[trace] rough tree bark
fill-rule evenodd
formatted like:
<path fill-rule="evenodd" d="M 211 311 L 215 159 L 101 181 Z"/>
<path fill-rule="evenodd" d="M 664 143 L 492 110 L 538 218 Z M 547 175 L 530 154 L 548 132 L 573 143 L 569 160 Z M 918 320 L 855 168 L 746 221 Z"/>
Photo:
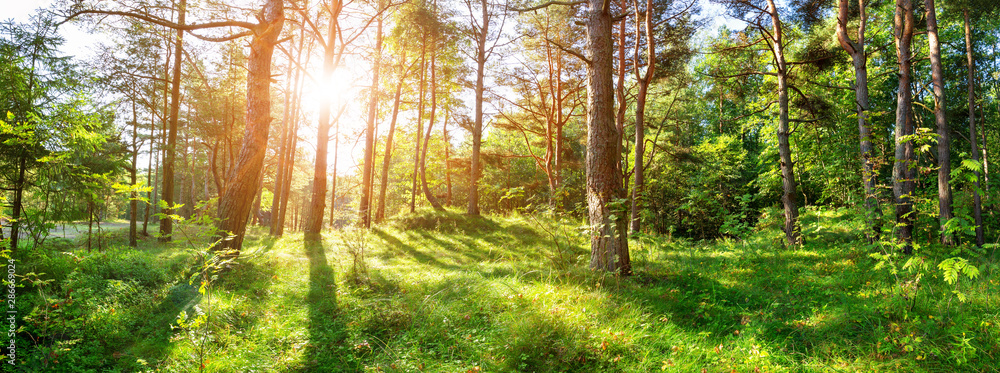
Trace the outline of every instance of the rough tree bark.
<path fill-rule="evenodd" d="M 277 154 L 277 166 L 273 191 L 273 196 L 271 209 L 270 230 L 270 234 L 276 236 L 281 236 L 283 233 L 283 227 L 279 226 L 279 221 L 278 217 L 281 206 L 282 196 L 287 192 L 283 189 L 287 165 L 286 164 L 289 132 L 291 131 L 291 116 L 293 101 L 293 89 L 298 87 L 292 83 L 296 76 L 297 69 L 290 60 L 286 74 L 286 81 L 284 93 L 283 116 L 281 123 L 282 127 Z M 300 37 L 300 43 L 299 50 L 301 50 L 301 45 L 303 38 Z"/>
<path fill-rule="evenodd" d="M 619 136 L 623 136 L 628 105 L 625 92 L 627 64 L 627 60 L 625 52 L 626 40 L 625 36 L 627 27 L 626 23 L 627 17 L 626 17 L 617 22 L 612 22 L 618 24 L 617 43 L 617 50 L 618 54 L 617 61 L 616 78 L 615 89 L 617 104 L 615 115 L 615 121 Z M 631 12 L 627 0 L 619 0 L 619 11 L 625 14 Z M 619 167 L 623 170 L 623 184 L 626 189 L 628 185 L 624 171 L 628 169 L 627 160 L 620 160 L 622 163 Z M 625 146 L 623 138 L 619 138 L 619 152 L 627 151 L 627 149 L 621 149 Z"/>
<path fill-rule="evenodd" d="M 142 234 L 144 237 L 148 237 L 148 223 L 152 206 L 151 201 L 153 201 L 152 197 L 155 195 L 155 185 L 152 184 L 153 174 L 155 169 L 153 167 L 153 158 L 157 158 L 154 151 L 156 142 L 155 139 L 155 116 L 151 114 L 150 139 L 150 145 L 149 156 L 147 159 L 147 164 L 146 181 L 147 185 L 153 185 L 153 189 L 149 190 L 146 194 L 146 198 L 147 202 L 144 207 L 142 230 Z"/>
<path fill-rule="evenodd" d="M 317 139 L 312 193 L 304 228 L 306 239 L 318 239 L 321 231 L 326 201 L 327 169 L 327 157 L 330 138 L 332 97 L 324 95 L 320 102 Z M 328 37 L 324 52 L 323 71 L 321 84 L 330 84 L 335 66 L 335 59 L 337 52 L 335 45 L 337 40 L 338 26 L 337 22 L 342 8 L 342 3 L 338 0 L 331 0 L 328 10 L 330 14 Z"/>
<path fill-rule="evenodd" d="M 436 117 L 437 96 L 436 65 L 436 48 L 432 48 L 430 67 L 431 78 L 430 81 L 431 98 L 429 118 L 428 124 L 423 142 L 423 148 L 420 163 L 420 174 L 422 191 L 428 201 L 436 211 L 440 211 L 444 210 L 439 201 L 435 198 L 430 189 L 427 182 L 426 171 L 426 160 L 431 136 Z M 432 38 L 432 43 L 437 43 Z"/>
<path fill-rule="evenodd" d="M 138 136 L 138 124 L 136 112 L 136 104 L 135 99 L 131 100 L 132 112 L 132 150 L 131 167 L 129 168 L 130 178 L 130 183 L 133 188 L 130 192 L 129 215 L 130 219 L 129 226 L 129 246 L 134 248 L 138 246 L 137 238 L 138 202 L 138 191 L 134 189 L 137 184 L 137 156 L 139 151 Z"/>
<path fill-rule="evenodd" d="M 415 206 L 418 184 L 417 185 L 418 175 L 421 171 L 421 143 L 423 127 L 423 119 L 426 76 L 426 33 L 421 47 L 420 70 L 420 78 L 418 87 L 419 91 L 416 125 L 417 126 L 414 139 L 415 143 L 415 148 L 413 160 L 413 167 L 410 204 L 409 209 L 411 213 L 415 212 Z"/>
<path fill-rule="evenodd" d="M 380 14 L 377 21 L 376 40 L 372 66 L 372 79 L 369 102 L 367 127 L 365 133 L 365 149 L 362 182 L 362 196 L 359 207 L 359 222 L 362 227 L 369 228 L 371 224 L 371 202 L 374 167 L 374 161 L 375 131 L 378 105 L 380 61 L 382 52 L 383 34 L 383 18 Z M 379 1 L 379 10 L 384 9 L 384 1 Z"/>
<path fill-rule="evenodd" d="M 967 92 L 971 157 L 973 161 L 979 161 L 979 151 L 977 141 L 977 134 L 975 118 L 975 67 L 973 55 L 969 9 L 963 9 L 964 30 L 967 66 Z M 985 244 L 984 237 L 982 211 L 982 201 L 980 193 L 981 185 L 981 176 L 979 171 L 974 171 L 975 178 L 973 194 L 974 196 L 974 217 L 975 221 L 976 245 L 981 247 Z"/>
<path fill-rule="evenodd" d="M 218 230 L 233 235 L 232 239 L 223 240 L 217 248 L 233 250 L 238 254 L 241 248 L 247 220 L 255 190 L 259 183 L 260 173 L 266 151 L 268 132 L 271 120 L 270 84 L 271 74 L 271 57 L 284 23 L 283 0 L 268 0 L 258 16 L 261 23 L 254 28 L 254 37 L 250 44 L 251 49 L 248 61 L 246 127 L 244 133 L 243 144 L 235 163 L 227 178 L 227 189 L 220 199 L 218 213 Z"/>
<path fill-rule="evenodd" d="M 646 101 L 648 90 L 655 72 L 656 62 L 656 39 L 653 33 L 652 15 L 653 9 L 653 0 L 646 0 L 646 7 L 643 16 L 644 34 L 646 41 L 647 66 L 645 72 L 640 75 L 638 63 L 639 57 L 639 36 L 638 4 L 635 5 L 637 16 L 635 71 L 636 77 L 639 87 L 636 99 L 635 124 L 634 158 L 634 183 L 631 198 L 631 225 L 630 229 L 632 233 L 639 233 L 641 226 L 639 211 L 640 207 L 639 200 L 642 196 L 644 184 L 644 164 L 643 160 L 644 154 L 644 120 Z"/>
<path fill-rule="evenodd" d="M 938 173 L 938 185 L 940 236 L 941 243 L 945 245 L 954 245 L 954 236 L 946 231 L 946 224 L 953 217 L 952 206 L 952 194 L 950 184 L 950 133 L 945 113 L 945 103 L 941 60 L 940 43 L 938 39 L 938 27 L 934 0 L 924 0 L 925 4 L 927 30 L 929 50 L 929 57 L 931 63 L 935 121 L 938 137 L 937 153 Z"/>
<path fill-rule="evenodd" d="M 337 161 L 339 154 L 339 148 L 340 124 L 339 119 L 341 115 L 346 108 L 346 105 L 341 107 L 341 110 L 333 120 L 335 124 L 333 139 L 334 139 L 334 146 L 333 155 L 334 153 L 333 167 L 331 179 L 330 204 L 330 223 L 331 229 L 334 225 L 334 223 L 337 195 Z"/>
<path fill-rule="evenodd" d="M 794 173 L 794 164 L 791 158 L 790 140 L 787 73 L 788 69 L 784 55 L 782 26 L 774 0 L 768 0 L 768 12 L 772 21 L 772 33 L 770 39 L 775 60 L 778 85 L 779 117 L 777 136 L 778 140 L 783 192 L 782 199 L 784 210 L 784 223 L 783 228 L 786 238 L 786 243 L 790 245 L 802 245 L 802 239 L 799 225 L 797 220 L 798 216 L 797 203 L 797 185 Z"/>
<path fill-rule="evenodd" d="M 387 185 L 388 183 L 388 175 L 391 159 L 393 147 L 393 138 L 396 124 L 398 117 L 402 88 L 403 83 L 407 75 L 407 70 L 404 66 L 406 59 L 405 47 L 399 63 L 400 74 L 395 91 L 393 109 L 386 141 L 386 147 L 381 170 L 379 198 L 378 206 L 376 211 L 375 222 L 378 223 L 384 221 L 385 215 Z"/>
<path fill-rule="evenodd" d="M 287 149 L 285 157 L 285 169 L 282 182 L 282 194 L 280 199 L 279 210 L 276 216 L 278 220 L 279 234 L 283 234 L 285 228 L 288 215 L 288 209 L 289 201 L 293 192 L 291 189 L 291 182 L 295 167 L 297 152 L 298 130 L 300 118 L 299 113 L 299 106 L 300 102 L 297 97 L 293 106 L 291 125 L 286 146 Z M 294 232 L 294 215 L 292 221 L 292 229 Z M 296 90 L 296 94 L 301 94 L 301 90 Z"/>
<path fill-rule="evenodd" d="M 914 176 L 915 172 L 913 163 L 914 157 L 912 136 L 914 132 L 912 112 L 911 70 L 912 58 L 911 46 L 913 34 L 914 20 L 912 0 L 896 0 L 896 6 L 894 14 L 894 35 L 899 72 L 899 83 L 895 121 L 895 160 L 893 170 L 893 187 L 897 228 L 896 234 L 903 247 L 903 253 L 912 254 L 912 238 L 913 228 L 912 215 L 913 209 L 911 195 L 915 188 Z"/>
<path fill-rule="evenodd" d="M 631 275 L 631 268 L 627 240 L 627 222 L 625 209 L 621 202 L 625 197 L 620 166 L 620 133 L 615 123 L 613 69 L 612 19 L 609 0 L 589 0 L 584 22 L 587 29 L 587 44 L 590 56 L 587 73 L 587 121 L 588 131 L 587 138 L 586 177 L 589 224 L 591 228 L 591 269 L 613 272 L 622 276 Z"/>
<path fill-rule="evenodd" d="M 856 80 L 854 85 L 860 142 L 859 143 L 863 174 L 862 174 L 865 198 L 867 236 L 870 243 L 880 239 L 882 224 L 881 208 L 878 203 L 876 187 L 875 168 L 873 159 L 872 128 L 869 122 L 869 96 L 867 70 L 867 55 L 865 49 L 865 34 L 867 23 L 866 7 L 863 0 L 858 0 L 860 17 L 857 32 L 857 41 L 852 41 L 847 33 L 848 0 L 838 0 L 839 5 L 838 10 L 837 37 L 842 47 L 852 58 Z"/>
<path fill-rule="evenodd" d="M 553 46 L 549 43 L 545 44 L 547 75 L 546 85 L 551 103 L 546 113 L 545 124 L 545 145 L 546 147 L 543 161 L 549 192 L 548 204 L 550 209 L 555 209 L 556 205 L 556 197 L 557 191 L 556 176 L 553 170 L 556 148 L 554 143 L 555 129 L 557 125 L 555 122 L 558 115 L 558 106 L 561 99 L 561 92 L 556 90 L 557 83 L 555 81 L 562 77 L 555 76 L 553 56 L 554 55 Z M 544 33 L 547 40 L 551 26 L 549 22 L 550 18 L 547 11 Z"/>
<path fill-rule="evenodd" d="M 160 219 L 159 231 L 160 235 L 159 241 L 166 242 L 171 240 L 173 219 L 169 215 L 174 214 L 173 208 L 174 200 L 174 166 L 176 159 L 175 153 L 180 101 L 180 81 L 184 30 L 178 29 L 176 33 L 172 79 L 169 124 L 165 146 L 165 156 L 163 164 L 163 183 L 161 200 L 167 204 L 163 212 L 166 216 Z M 177 11 L 178 15 L 177 24 L 185 25 L 186 0 L 180 0 Z"/>
<path fill-rule="evenodd" d="M 483 105 L 485 66 L 487 56 L 487 39 L 489 34 L 490 16 L 487 0 L 481 0 L 481 26 L 476 32 L 477 36 L 476 41 L 476 74 L 474 118 L 472 130 L 472 149 L 470 163 L 470 187 L 467 214 L 471 216 L 480 216 L 479 201 L 479 184 L 481 173 L 481 153 L 483 118 Z"/>
<path fill-rule="evenodd" d="M 295 71 L 295 76 L 292 102 L 291 107 L 289 135 L 287 139 L 285 157 L 285 170 L 282 182 L 282 194 L 280 200 L 279 209 L 276 215 L 272 214 L 278 219 L 277 223 L 279 226 L 279 234 L 283 233 L 287 218 L 289 200 L 292 194 L 291 186 L 291 182 L 294 172 L 296 159 L 297 155 L 298 133 L 299 124 L 303 119 L 300 114 L 301 110 L 302 88 L 305 79 L 302 69 L 298 68 Z M 308 62 L 304 63 L 301 60 L 303 49 L 299 48 L 296 59 L 303 66 L 308 65 Z M 300 47 L 304 38 L 304 29 L 300 29 Z M 311 54 L 311 47 L 306 50 L 306 62 Z M 295 230 L 294 225 L 295 220 L 293 216 L 292 230 Z"/>

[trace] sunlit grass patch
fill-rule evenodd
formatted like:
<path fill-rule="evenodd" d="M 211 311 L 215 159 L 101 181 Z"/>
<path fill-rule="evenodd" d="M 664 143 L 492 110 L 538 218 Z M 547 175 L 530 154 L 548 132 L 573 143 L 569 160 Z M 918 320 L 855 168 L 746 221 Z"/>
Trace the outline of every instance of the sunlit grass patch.
<path fill-rule="evenodd" d="M 869 246 L 843 240 L 848 233 L 828 235 L 847 223 L 843 211 L 806 211 L 807 244 L 798 248 L 772 244 L 773 232 L 756 231 L 746 238 L 703 241 L 645 235 L 632 241 L 635 275 L 625 279 L 588 270 L 589 242 L 578 233 L 578 221 L 516 215 L 470 219 L 453 212 L 425 212 L 368 230 L 325 231 L 320 242 L 305 241 L 300 233 L 272 239 L 262 230 L 252 230 L 239 263 L 220 274 L 199 294 L 199 283 L 188 283 L 196 256 L 179 245 L 149 245 L 139 250 L 57 256 L 36 250 L 37 268 L 48 268 L 61 283 L 95 295 L 86 302 L 88 319 L 82 325 L 98 323 L 106 327 L 88 329 L 111 347 L 86 342 L 68 347 L 80 357 L 107 350 L 113 359 L 76 360 L 93 366 L 174 371 L 246 371 L 399 372 L 429 371 L 534 372 L 672 371 L 677 372 L 770 372 L 987 370 L 1000 353 L 998 282 L 987 268 L 979 279 L 949 284 L 933 266 L 916 282 L 907 271 L 894 274 L 877 267 Z M 204 314 L 204 326 L 178 329 L 181 312 L 189 323 Z M 923 260 L 935 263 L 939 255 L 928 251 Z M 967 300 L 959 301 L 955 291 L 962 291 Z M 58 291 L 46 295 L 57 302 Z"/>

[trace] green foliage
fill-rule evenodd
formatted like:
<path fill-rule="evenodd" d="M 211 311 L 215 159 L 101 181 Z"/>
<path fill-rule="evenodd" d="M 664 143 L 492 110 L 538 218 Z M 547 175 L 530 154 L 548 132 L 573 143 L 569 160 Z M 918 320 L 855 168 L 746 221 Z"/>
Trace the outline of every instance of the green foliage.
<path fill-rule="evenodd" d="M 484 230 L 490 229 L 496 226 L 491 220 L 483 218 L 469 218 L 458 212 L 452 210 L 438 211 L 427 209 L 422 209 L 413 214 L 406 214 L 396 217 L 392 220 L 391 225 L 397 229 L 404 231 L 419 230 L 440 232 L 443 233 L 478 233 Z"/>
<path fill-rule="evenodd" d="M 751 174 L 753 159 L 737 136 L 721 135 L 693 147 L 684 162 L 677 165 L 663 165 L 651 169 L 645 198 L 648 208 L 657 213 L 647 214 L 646 222 L 651 224 L 662 234 L 672 226 L 681 235 L 700 238 L 716 237 L 723 234 L 739 237 L 746 236 L 756 224 L 756 211 L 759 206 Z"/>
<path fill-rule="evenodd" d="M 944 280 L 951 285 L 955 285 L 958 281 L 960 275 L 965 275 L 968 279 L 973 280 L 980 274 L 978 268 L 970 264 L 964 257 L 947 258 L 937 265 L 943 272 Z M 963 296 L 959 296 L 961 301 L 965 300 Z"/>
<path fill-rule="evenodd" d="M 139 369 L 133 350 L 140 335 L 152 343 L 161 338 L 165 340 L 163 325 L 157 323 L 166 319 L 161 314 L 174 306 L 162 304 L 170 289 L 187 262 L 188 256 L 161 250 L 139 251 L 116 248 L 99 253 L 76 252 L 62 252 L 45 245 L 18 253 L 17 259 L 26 265 L 18 269 L 26 274 L 19 280 L 23 287 L 18 290 L 19 309 L 24 315 L 17 338 L 18 346 L 27 352 L 17 367 L 22 371 L 44 371 L 77 372 Z M 59 244 L 59 240 L 50 240 L 48 244 Z"/>
<path fill-rule="evenodd" d="M 370 231 L 335 233 L 314 244 L 292 234 L 276 240 L 251 231 L 242 260 L 209 282 L 188 283 L 188 279 L 211 279 L 185 265 L 165 265 L 164 259 L 182 264 L 203 263 L 194 251 L 168 247 L 61 257 L 74 269 L 68 279 L 28 285 L 45 290 L 48 308 L 38 307 L 31 327 L 56 336 L 46 351 L 58 353 L 59 364 L 49 358 L 49 370 L 70 371 L 69 360 L 80 370 L 249 371 L 535 371 L 539 372 L 648 371 L 821 371 L 832 365 L 848 371 L 885 371 L 988 370 L 998 352 L 994 295 L 1000 288 L 988 258 L 972 248 L 939 256 L 922 246 L 913 257 L 898 256 L 896 246 L 886 246 L 870 257 L 871 247 L 852 244 L 863 224 L 852 220 L 853 209 L 805 209 L 802 231 L 811 238 L 797 250 L 774 250 L 772 236 L 782 235 L 774 225 L 752 231 L 740 240 L 724 239 L 712 242 L 644 235 L 632 241 L 636 275 L 624 280 L 586 270 L 587 246 L 575 223 L 535 214 L 471 219 L 460 214 L 423 211 Z M 150 280 L 105 269 L 98 258 L 124 267 L 169 274 L 169 280 Z M 365 281 L 358 281 L 350 252 L 364 246 Z M 43 356 L 32 353 L 33 365 L 41 368 Z M 577 258 L 558 264 L 559 256 Z"/>

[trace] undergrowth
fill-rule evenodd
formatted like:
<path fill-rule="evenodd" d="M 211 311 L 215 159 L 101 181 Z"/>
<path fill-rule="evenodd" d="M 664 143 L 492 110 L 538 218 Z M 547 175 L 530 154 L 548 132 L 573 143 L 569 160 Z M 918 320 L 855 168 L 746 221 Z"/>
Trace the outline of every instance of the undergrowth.
<path fill-rule="evenodd" d="M 89 254 L 80 250 L 40 248 L 17 254 L 25 272 L 18 300 L 27 316 L 17 340 L 25 354 L 19 365 L 25 371 L 51 371 L 376 372 L 672 372 L 952 371 L 995 372 L 1000 348 L 997 268 L 991 257 L 971 248 L 922 247 L 914 257 L 929 265 L 905 265 L 873 254 L 886 253 L 878 246 L 865 244 L 851 210 L 809 210 L 802 219 L 806 245 L 794 249 L 780 246 L 781 232 L 766 220 L 741 238 L 701 241 L 642 235 L 630 241 L 635 276 L 623 279 L 589 271 L 587 239 L 579 234 L 582 221 L 519 215 L 470 218 L 454 212 L 420 212 L 372 229 L 324 232 L 321 241 L 305 241 L 299 233 L 275 239 L 253 229 L 238 262 L 212 283 L 212 297 L 204 297 L 186 281 L 197 264 L 194 256 L 180 247 L 147 242 L 138 250 L 118 249 Z M 178 326 L 178 314 L 193 316 L 210 308 L 212 314 L 198 329 L 196 344 Z M 951 276 L 939 264 L 958 257 L 980 270 L 977 277 Z"/>

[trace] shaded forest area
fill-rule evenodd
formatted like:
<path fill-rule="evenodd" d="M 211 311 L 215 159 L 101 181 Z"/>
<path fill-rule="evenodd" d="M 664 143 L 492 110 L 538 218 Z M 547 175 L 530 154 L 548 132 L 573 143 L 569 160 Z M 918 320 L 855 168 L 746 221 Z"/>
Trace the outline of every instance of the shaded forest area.
<path fill-rule="evenodd" d="M 995 372 L 1000 343 L 997 291 L 1000 191 L 990 166 L 1000 143 L 1000 9 L 986 1 L 591 0 L 538 2 L 507 0 L 132 0 L 84 1 L 56 0 L 26 19 L 0 21 L 0 252 L 8 265 L 9 344 L 4 365 L 25 371 L 941 371 Z M 95 39 L 73 56 L 62 34 L 71 25 Z"/>

